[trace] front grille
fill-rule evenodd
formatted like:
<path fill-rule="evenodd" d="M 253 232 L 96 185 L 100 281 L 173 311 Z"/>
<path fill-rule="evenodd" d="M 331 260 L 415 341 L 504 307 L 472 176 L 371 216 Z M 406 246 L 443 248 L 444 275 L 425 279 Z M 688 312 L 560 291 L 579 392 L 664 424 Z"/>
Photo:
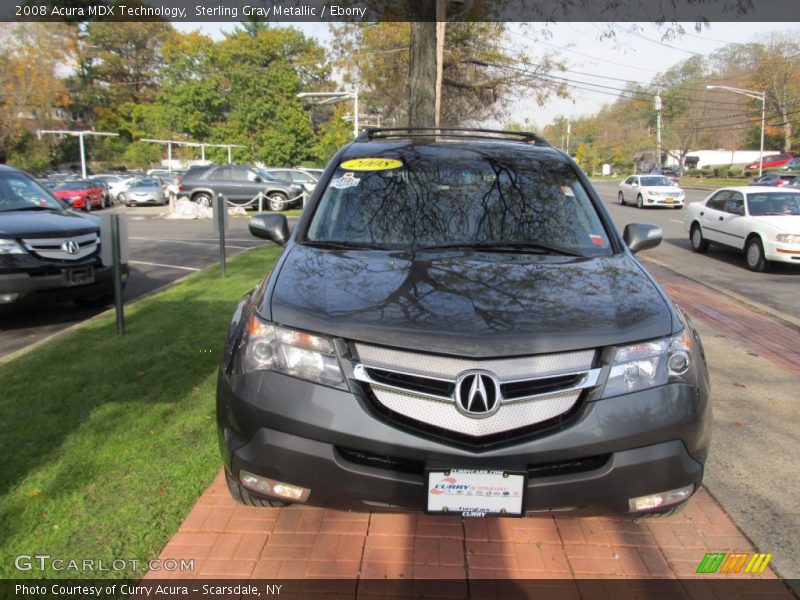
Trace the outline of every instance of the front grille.
<path fill-rule="evenodd" d="M 395 457 L 356 450 L 340 447 L 336 447 L 337 452 L 345 459 L 350 462 L 354 463 L 382 469 L 411 474 L 423 474 L 425 469 L 425 463 L 421 461 Z"/>
<path fill-rule="evenodd" d="M 536 465 L 529 465 L 527 468 L 529 477 L 534 478 L 576 474 L 590 471 L 598 469 L 606 465 L 612 456 L 609 454 L 596 456 Z"/>
<path fill-rule="evenodd" d="M 89 233 L 81 235 L 61 238 L 54 237 L 50 238 L 27 238 L 22 240 L 24 247 L 30 252 L 41 258 L 54 260 L 75 261 L 85 258 L 91 255 L 98 249 L 100 242 L 98 233 Z M 77 252 L 73 253 L 67 252 L 63 247 L 69 242 L 73 242 L 77 247 Z"/>
<path fill-rule="evenodd" d="M 600 369 L 594 368 L 595 350 L 499 359 L 470 359 L 418 353 L 360 344 L 354 344 L 356 360 L 353 367 L 354 377 L 360 381 L 373 405 L 381 415 L 396 424 L 458 443 L 483 447 L 560 426 L 578 410 L 582 393 L 598 384 Z M 472 371 L 489 374 L 500 390 L 499 404 L 482 414 L 470 412 L 469 407 L 456 405 L 456 382 Z"/>
<path fill-rule="evenodd" d="M 424 461 L 392 456 L 337 446 L 336 450 L 342 458 L 352 463 L 402 473 L 420 475 L 424 475 L 426 466 Z M 571 475 L 593 471 L 605 466 L 611 458 L 611 453 L 595 456 L 585 457 L 561 461 L 528 465 L 526 469 L 530 478 L 538 478 Z M 485 464 L 481 463 L 485 468 Z M 475 468 L 483 468 L 479 466 Z"/>

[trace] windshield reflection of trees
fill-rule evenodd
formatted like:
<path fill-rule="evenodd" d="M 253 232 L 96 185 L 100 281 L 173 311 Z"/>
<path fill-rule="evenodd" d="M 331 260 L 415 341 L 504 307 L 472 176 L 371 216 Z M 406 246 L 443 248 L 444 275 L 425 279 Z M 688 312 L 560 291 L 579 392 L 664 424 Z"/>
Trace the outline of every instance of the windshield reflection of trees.
<path fill-rule="evenodd" d="M 369 244 L 377 247 L 413 249 L 428 246 L 452 245 L 537 243 L 566 248 L 589 254 L 610 254 L 607 237 L 586 193 L 569 166 L 558 160 L 511 154 L 499 156 L 489 148 L 481 150 L 445 150 L 423 146 L 400 154 L 404 168 L 372 172 L 355 172 L 359 185 L 341 189 L 328 188 L 314 219 L 308 235 L 310 240 Z"/>

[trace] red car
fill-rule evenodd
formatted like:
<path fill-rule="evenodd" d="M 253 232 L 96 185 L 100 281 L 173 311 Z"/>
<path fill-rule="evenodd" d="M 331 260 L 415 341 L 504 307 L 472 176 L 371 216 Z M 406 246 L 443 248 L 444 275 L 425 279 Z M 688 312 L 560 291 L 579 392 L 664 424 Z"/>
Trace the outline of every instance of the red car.
<path fill-rule="evenodd" d="M 52 189 L 51 193 L 68 204 L 74 209 L 86 209 L 87 198 L 91 208 L 104 208 L 106 205 L 104 191 L 93 183 L 85 180 L 70 180 L 57 183 Z"/>
<path fill-rule="evenodd" d="M 784 165 L 790 162 L 794 158 L 791 154 L 785 153 L 777 154 L 763 157 L 763 169 L 776 168 Z M 750 164 L 745 167 L 746 170 L 757 170 L 759 167 L 759 162 L 757 161 Z"/>

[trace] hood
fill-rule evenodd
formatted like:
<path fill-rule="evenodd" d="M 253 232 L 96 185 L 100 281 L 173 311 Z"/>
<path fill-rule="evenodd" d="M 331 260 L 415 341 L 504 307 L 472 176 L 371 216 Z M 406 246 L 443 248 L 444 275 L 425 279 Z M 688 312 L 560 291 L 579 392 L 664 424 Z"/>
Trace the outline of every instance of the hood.
<path fill-rule="evenodd" d="M 800 215 L 770 215 L 768 216 L 762 216 L 752 217 L 754 221 L 766 224 L 778 231 L 784 233 L 800 235 Z"/>
<path fill-rule="evenodd" d="M 259 312 L 279 324 L 364 342 L 443 354 L 476 357 L 507 356 L 556 352 L 626 343 L 669 335 L 672 331 L 672 310 L 660 291 L 632 257 L 626 254 L 600 258 L 577 258 L 547 255 L 481 253 L 460 251 L 403 253 L 320 249 L 295 244 L 277 273 L 271 298 L 267 297 Z"/>
<path fill-rule="evenodd" d="M 70 211 L 46 210 L 48 211 L 16 211 L 0 212 L 0 236 L 7 238 L 42 237 L 64 237 L 99 231 L 99 220 L 95 217 Z"/>

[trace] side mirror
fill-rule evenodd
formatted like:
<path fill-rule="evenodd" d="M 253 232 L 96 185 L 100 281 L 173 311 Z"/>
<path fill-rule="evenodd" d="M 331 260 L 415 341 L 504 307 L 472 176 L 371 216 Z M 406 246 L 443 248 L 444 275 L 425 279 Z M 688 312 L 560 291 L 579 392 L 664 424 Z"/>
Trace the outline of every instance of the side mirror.
<path fill-rule="evenodd" d="M 625 226 L 623 234 L 623 239 L 632 253 L 656 247 L 660 244 L 663 238 L 663 232 L 661 228 L 654 225 L 638 223 L 632 223 Z"/>
<path fill-rule="evenodd" d="M 253 177 L 253 182 L 257 183 L 261 183 L 264 181 L 262 177 L 258 175 L 257 175 Z"/>
<path fill-rule="evenodd" d="M 260 213 L 250 218 L 249 223 L 249 232 L 256 237 L 272 241 L 284 247 L 290 236 L 288 221 L 285 215 L 269 213 Z"/>

